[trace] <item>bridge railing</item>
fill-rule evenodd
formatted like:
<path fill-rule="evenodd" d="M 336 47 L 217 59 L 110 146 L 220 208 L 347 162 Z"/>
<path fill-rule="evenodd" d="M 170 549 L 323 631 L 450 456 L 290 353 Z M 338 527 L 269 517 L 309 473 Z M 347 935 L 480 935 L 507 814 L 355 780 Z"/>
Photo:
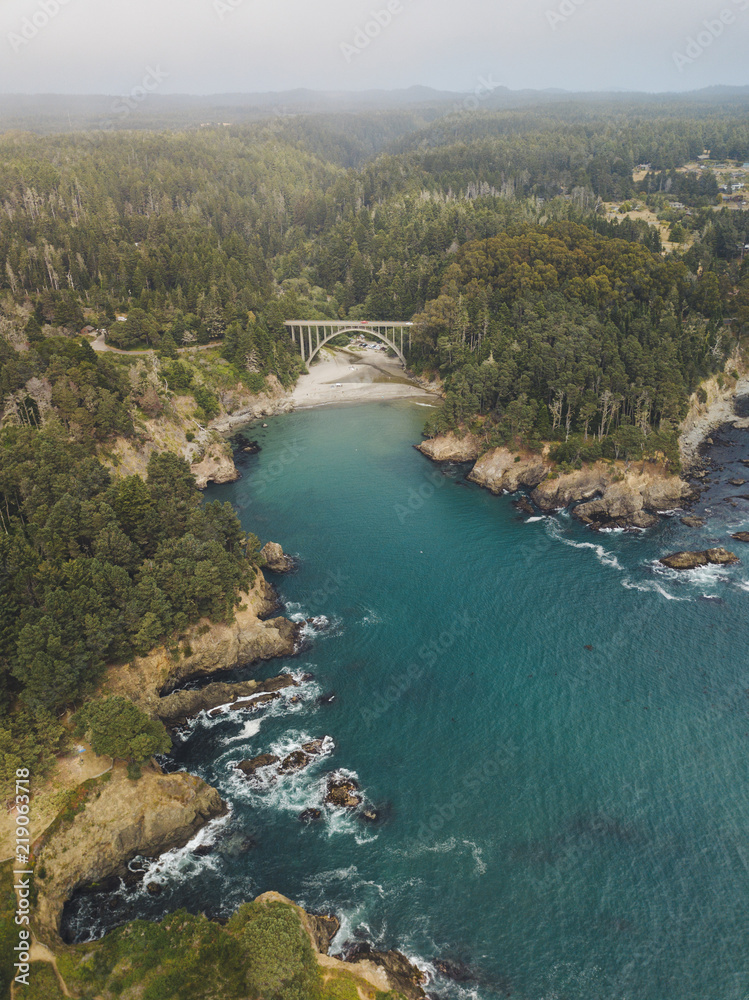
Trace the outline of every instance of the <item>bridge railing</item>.
<path fill-rule="evenodd" d="M 382 341 L 393 350 L 405 366 L 405 341 L 407 341 L 409 352 L 411 348 L 411 329 L 414 324 L 410 322 L 344 321 L 312 321 L 290 320 L 285 322 L 294 342 L 299 344 L 301 357 L 306 363 L 311 361 L 321 348 L 336 336 L 348 333 L 368 334 Z"/>

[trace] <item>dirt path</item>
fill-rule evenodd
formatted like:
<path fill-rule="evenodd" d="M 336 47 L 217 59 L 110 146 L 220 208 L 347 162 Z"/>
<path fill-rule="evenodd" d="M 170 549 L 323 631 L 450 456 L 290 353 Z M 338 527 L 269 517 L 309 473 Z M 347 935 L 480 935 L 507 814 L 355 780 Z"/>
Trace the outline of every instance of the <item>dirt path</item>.
<path fill-rule="evenodd" d="M 155 354 L 155 349 L 129 350 L 117 349 L 107 344 L 103 335 L 101 335 L 91 342 L 92 350 L 102 353 L 113 353 L 126 356 L 140 356 Z M 213 348 L 220 347 L 223 343 L 222 339 L 218 341 L 213 341 L 207 344 L 193 344 L 186 347 L 177 348 L 178 353 L 185 353 L 194 350 L 207 350 Z"/>
<path fill-rule="evenodd" d="M 55 955 L 45 946 L 35 941 L 34 940 L 30 952 L 30 958 L 32 962 L 44 962 L 52 965 L 56 977 L 60 988 L 66 997 L 73 997 L 68 988 L 58 968 Z"/>

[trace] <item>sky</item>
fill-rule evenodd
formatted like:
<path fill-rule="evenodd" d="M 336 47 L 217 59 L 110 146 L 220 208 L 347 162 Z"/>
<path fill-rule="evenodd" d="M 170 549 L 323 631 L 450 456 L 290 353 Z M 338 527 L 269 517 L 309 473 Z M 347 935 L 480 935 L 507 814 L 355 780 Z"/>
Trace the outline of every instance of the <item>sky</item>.
<path fill-rule="evenodd" d="M 142 87 L 149 92 L 199 94 L 282 91 L 303 87 L 318 90 L 352 91 L 380 88 L 389 90 L 418 85 L 463 92 L 500 85 L 516 89 L 686 91 L 717 84 L 749 85 L 749 0 L 541 0 L 299 0 L 1 0 L 0 11 L 0 93 L 128 94 Z"/>

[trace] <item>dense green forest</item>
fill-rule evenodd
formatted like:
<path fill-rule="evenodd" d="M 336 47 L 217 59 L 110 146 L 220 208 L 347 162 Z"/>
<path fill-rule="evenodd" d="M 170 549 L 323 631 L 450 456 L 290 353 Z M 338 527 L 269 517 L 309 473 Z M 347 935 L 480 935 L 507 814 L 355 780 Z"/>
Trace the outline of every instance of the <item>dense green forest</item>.
<path fill-rule="evenodd" d="M 218 414 L 222 388 L 241 381 L 250 392 L 261 392 L 271 375 L 290 388 L 304 367 L 283 325 L 286 318 L 416 319 L 410 367 L 443 380 L 447 401 L 428 431 L 471 425 L 490 443 L 532 447 L 552 439 L 559 461 L 660 454 L 676 464 L 675 433 L 690 394 L 704 376 L 721 370 L 749 320 L 749 212 L 722 208 L 716 176 L 709 165 L 699 176 L 678 169 L 710 149 L 712 157 L 742 164 L 749 159 L 747 98 L 700 100 L 552 101 L 471 112 L 420 110 L 283 116 L 258 122 L 186 131 L 75 132 L 42 136 L 16 131 L 0 134 L 0 545 L 2 602 L 0 668 L 6 705 L 20 698 L 33 746 L 55 744 L 52 711 L 90 691 L 104 663 L 142 653 L 203 615 L 216 619 L 231 615 L 236 595 L 250 581 L 258 555 L 229 508 L 201 505 L 186 463 L 166 454 L 152 460 L 147 479 L 114 477 L 99 461 L 115 437 L 136 437 L 145 417 L 159 417 L 170 392 L 192 393 L 199 421 Z M 154 349 L 149 366 L 135 358 L 96 354 L 79 332 L 85 326 L 107 331 L 108 342 L 122 349 Z M 179 345 L 217 344 L 213 374 L 177 352 Z M 677 248 L 666 255 L 656 220 L 681 234 Z M 15 738 L 8 722 L 0 740 Z"/>

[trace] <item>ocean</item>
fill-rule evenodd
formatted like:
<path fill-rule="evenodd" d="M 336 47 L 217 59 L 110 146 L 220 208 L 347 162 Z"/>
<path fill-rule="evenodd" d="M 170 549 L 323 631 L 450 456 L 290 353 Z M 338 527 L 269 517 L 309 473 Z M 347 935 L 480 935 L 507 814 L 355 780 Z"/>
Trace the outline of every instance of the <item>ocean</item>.
<path fill-rule="evenodd" d="M 713 482 L 695 510 L 710 513 L 706 528 L 686 528 L 675 515 L 646 533 L 591 533 L 565 513 L 527 518 L 510 503 L 465 482 L 466 466 L 436 466 L 415 450 L 428 409 L 411 401 L 286 413 L 245 431 L 263 447 L 258 455 L 240 457 L 241 481 L 207 490 L 207 498 L 231 502 L 262 541 L 275 540 L 299 561 L 296 573 L 269 577 L 280 593 L 286 615 L 307 622 L 298 656 L 235 673 L 238 678 L 293 672 L 301 685 L 259 713 L 195 721 L 180 734 L 171 766 L 190 770 L 218 787 L 232 809 L 185 848 L 148 863 L 145 882 L 100 899 L 79 894 L 66 910 L 67 933 L 83 940 L 133 917 L 157 917 L 180 906 L 221 917 L 263 891 L 278 890 L 313 911 L 335 912 L 343 924 L 332 951 L 364 938 L 380 948 L 399 948 L 430 973 L 427 991 L 446 1000 L 745 1000 L 749 995 L 749 662 L 749 547 L 730 540 L 730 532 L 749 529 L 749 489 L 729 485 L 730 478 L 749 478 L 747 432 L 724 431 L 715 440 Z M 308 769 L 255 786 L 234 768 L 237 762 L 264 753 L 285 754 L 307 741 L 327 737 L 324 753 Z M 678 574 L 657 564 L 663 554 L 724 544 L 743 558 L 740 564 Z M 326 776 L 334 771 L 356 780 L 376 822 L 325 806 Z M 298 816 L 311 807 L 322 810 L 320 820 L 304 823 Z"/>

